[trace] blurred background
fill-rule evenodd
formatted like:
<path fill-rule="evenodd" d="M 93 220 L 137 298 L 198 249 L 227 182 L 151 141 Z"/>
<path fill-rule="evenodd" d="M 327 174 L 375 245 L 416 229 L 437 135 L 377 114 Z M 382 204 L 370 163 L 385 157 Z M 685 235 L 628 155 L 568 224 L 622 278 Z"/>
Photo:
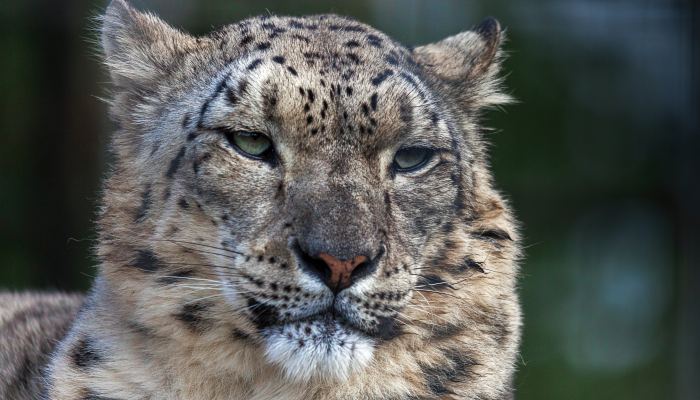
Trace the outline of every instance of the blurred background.
<path fill-rule="evenodd" d="M 516 385 L 519 399 L 697 399 L 700 373 L 700 261 L 699 118 L 699 6 L 691 1 L 638 0 L 504 1 L 355 0 L 344 2 L 317 1 L 209 0 L 203 1 L 133 0 L 135 7 L 154 11 L 174 25 L 198 34 L 245 17 L 262 13 L 295 14 L 334 12 L 352 16 L 379 28 L 408 46 L 431 42 L 466 29 L 488 15 L 496 16 L 508 29 L 507 85 L 520 103 L 489 115 L 488 125 L 496 129 L 492 137 L 492 159 L 498 185 L 509 196 L 523 225 L 526 250 L 521 288 L 525 314 L 524 340 Z M 94 243 L 94 220 L 101 179 L 106 170 L 108 137 L 112 127 L 100 97 L 106 95 L 107 75 L 98 62 L 92 19 L 107 3 L 101 0 L 0 1 L 0 288 L 86 290 L 96 269 L 91 250 Z"/>

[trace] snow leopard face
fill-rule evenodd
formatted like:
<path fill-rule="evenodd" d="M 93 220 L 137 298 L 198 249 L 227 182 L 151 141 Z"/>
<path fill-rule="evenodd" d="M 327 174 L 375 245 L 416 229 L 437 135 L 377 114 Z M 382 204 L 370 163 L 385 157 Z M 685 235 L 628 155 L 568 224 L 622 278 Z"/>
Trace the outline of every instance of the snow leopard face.
<path fill-rule="evenodd" d="M 434 347 L 426 359 L 412 359 L 416 369 L 430 370 L 432 356 L 459 373 L 440 375 L 442 387 L 457 385 L 462 377 L 475 377 L 484 353 L 495 352 L 511 358 L 518 340 L 519 312 L 514 292 L 515 229 L 505 204 L 491 187 L 478 121 L 482 109 L 508 101 L 498 90 L 498 63 L 502 36 L 499 24 L 490 18 L 474 29 L 434 44 L 408 49 L 371 27 L 347 18 L 327 14 L 301 18 L 266 16 L 229 25 L 205 37 L 196 38 L 174 30 L 157 19 L 116 1 L 106 14 L 102 34 L 106 58 L 116 89 L 112 112 L 121 129 L 114 137 L 115 168 L 106 185 L 99 252 L 107 281 L 133 312 L 132 324 L 161 335 L 208 341 L 222 336 L 260 350 L 261 357 L 295 381 L 327 380 L 346 381 L 378 366 L 394 353 L 417 343 L 471 337 L 482 347 L 469 350 L 465 344 Z"/>

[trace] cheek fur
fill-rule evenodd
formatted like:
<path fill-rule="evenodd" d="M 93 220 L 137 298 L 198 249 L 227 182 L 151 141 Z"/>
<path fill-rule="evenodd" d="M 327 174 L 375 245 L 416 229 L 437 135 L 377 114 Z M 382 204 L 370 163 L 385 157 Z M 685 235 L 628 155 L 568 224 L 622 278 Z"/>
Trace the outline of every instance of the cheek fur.
<path fill-rule="evenodd" d="M 449 177 L 452 172 L 447 168 L 438 167 L 429 174 L 413 179 L 409 177 L 401 177 L 392 198 L 392 204 L 396 207 L 397 219 L 402 226 L 401 228 L 408 237 L 425 237 L 438 230 L 446 220 L 452 219 L 458 211 L 455 205 L 455 200 L 460 194 L 459 188 L 455 186 Z"/>
<path fill-rule="evenodd" d="M 204 212 L 215 218 L 221 219 L 230 229 L 231 234 L 240 237 L 263 228 L 274 218 L 272 211 L 280 208 L 277 202 L 280 183 L 279 169 L 266 165 L 263 161 L 249 160 L 220 148 L 216 148 L 212 150 L 200 150 L 199 158 L 200 162 L 193 167 L 196 171 L 192 187 L 203 208 Z"/>

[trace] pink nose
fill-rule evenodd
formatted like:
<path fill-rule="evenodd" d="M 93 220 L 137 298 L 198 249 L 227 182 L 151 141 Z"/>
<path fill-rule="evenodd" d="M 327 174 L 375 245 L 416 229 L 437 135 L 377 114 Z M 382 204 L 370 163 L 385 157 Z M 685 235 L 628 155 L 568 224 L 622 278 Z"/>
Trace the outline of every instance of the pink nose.
<path fill-rule="evenodd" d="M 339 291 L 350 286 L 352 273 L 358 266 L 364 263 L 368 260 L 366 256 L 356 256 L 350 260 L 341 260 L 327 253 L 320 253 L 318 256 L 326 265 L 330 272 L 330 276 L 327 283 L 330 288 L 336 291 Z"/>

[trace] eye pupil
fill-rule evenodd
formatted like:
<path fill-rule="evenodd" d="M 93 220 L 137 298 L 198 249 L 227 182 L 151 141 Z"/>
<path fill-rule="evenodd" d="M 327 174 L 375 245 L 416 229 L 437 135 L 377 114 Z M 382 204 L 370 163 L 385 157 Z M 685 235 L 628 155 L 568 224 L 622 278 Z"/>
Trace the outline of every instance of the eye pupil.
<path fill-rule="evenodd" d="M 407 172 L 419 169 L 420 168 L 425 165 L 432 155 L 433 152 L 429 149 L 418 147 L 409 147 L 398 150 L 394 158 L 395 169 L 400 172 Z"/>
<path fill-rule="evenodd" d="M 244 131 L 226 132 L 227 138 L 230 144 L 246 155 L 255 158 L 261 159 L 271 157 L 272 145 L 271 140 L 261 133 Z"/>

